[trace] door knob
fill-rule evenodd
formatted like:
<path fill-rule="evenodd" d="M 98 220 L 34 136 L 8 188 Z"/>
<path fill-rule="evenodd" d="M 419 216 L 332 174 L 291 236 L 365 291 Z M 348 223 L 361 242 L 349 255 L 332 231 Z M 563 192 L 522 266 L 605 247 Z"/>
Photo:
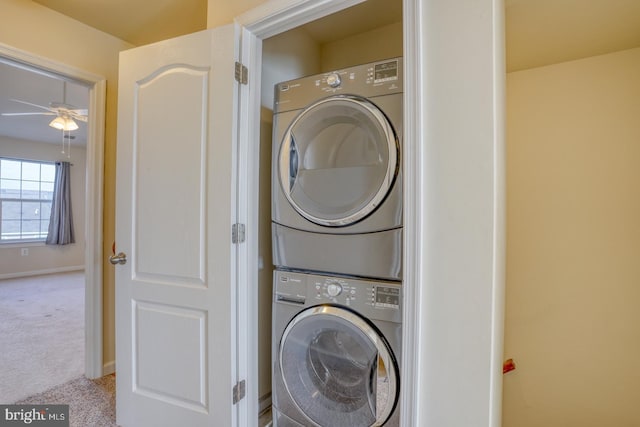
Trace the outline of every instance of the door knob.
<path fill-rule="evenodd" d="M 125 265 L 127 261 L 126 254 L 122 252 L 121 252 L 116 255 L 113 255 L 109 257 L 109 259 L 110 263 L 114 265 L 121 264 Z"/>

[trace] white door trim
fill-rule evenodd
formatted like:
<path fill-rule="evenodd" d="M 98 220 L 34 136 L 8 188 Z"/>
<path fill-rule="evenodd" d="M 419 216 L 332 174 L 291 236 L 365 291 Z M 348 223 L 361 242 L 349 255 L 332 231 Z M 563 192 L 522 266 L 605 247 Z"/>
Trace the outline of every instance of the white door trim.
<path fill-rule="evenodd" d="M 237 17 L 236 22 L 243 26 L 254 36 L 263 40 L 325 16 L 366 1 L 367 0 L 270 0 Z"/>
<path fill-rule="evenodd" d="M 403 397 L 401 418 L 403 426 L 455 426 L 468 425 L 495 427 L 501 426 L 502 378 L 502 355 L 505 237 L 504 34 L 503 0 L 404 0 L 405 104 L 404 148 L 405 186 L 404 259 L 405 305 L 403 337 Z"/>
<path fill-rule="evenodd" d="M 89 110 L 86 161 L 85 257 L 85 374 L 89 379 L 103 376 L 103 338 L 102 325 L 103 301 L 102 297 L 103 265 L 103 250 L 102 246 L 104 157 L 104 142 L 106 81 L 104 77 L 28 52 L 0 43 L 0 56 L 22 64 L 28 67 L 86 84 L 89 89 Z"/>
<path fill-rule="evenodd" d="M 422 144 L 406 142 L 426 140 L 420 118 L 424 116 L 421 93 L 422 88 L 420 44 L 424 41 L 419 37 L 421 25 L 420 16 L 417 12 L 421 5 L 421 0 L 403 0 L 403 26 L 404 96 L 403 136 L 404 140 L 402 157 L 403 165 L 403 211 L 404 215 L 403 254 L 403 283 L 411 285 L 403 287 L 404 302 L 403 307 L 402 351 L 403 357 L 401 368 L 401 409 L 400 418 L 403 426 L 417 426 L 416 422 L 419 418 L 417 414 L 421 405 L 414 403 L 422 401 L 425 397 L 420 388 L 421 384 L 416 379 L 421 367 L 419 358 L 407 356 L 417 354 L 420 329 L 420 301 L 419 297 L 422 287 L 412 285 L 425 283 L 424 272 L 419 261 L 422 257 L 423 243 L 420 238 L 423 233 L 422 213 L 423 193 L 418 178 L 422 172 L 421 154 Z"/>

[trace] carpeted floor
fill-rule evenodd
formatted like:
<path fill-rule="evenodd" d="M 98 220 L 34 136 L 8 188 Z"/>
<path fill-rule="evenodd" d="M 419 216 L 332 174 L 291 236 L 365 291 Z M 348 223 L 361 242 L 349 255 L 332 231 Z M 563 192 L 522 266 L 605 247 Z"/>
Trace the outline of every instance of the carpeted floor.
<path fill-rule="evenodd" d="M 69 411 L 70 427 L 116 427 L 115 416 L 115 375 L 113 374 L 94 380 L 90 380 L 83 376 L 36 395 L 27 398 L 15 403 L 24 404 L 69 404 Z"/>
<path fill-rule="evenodd" d="M 84 371 L 84 272 L 74 272 L 21 278 L 0 280 L 0 403 L 11 403 L 43 391 L 81 376 Z"/>

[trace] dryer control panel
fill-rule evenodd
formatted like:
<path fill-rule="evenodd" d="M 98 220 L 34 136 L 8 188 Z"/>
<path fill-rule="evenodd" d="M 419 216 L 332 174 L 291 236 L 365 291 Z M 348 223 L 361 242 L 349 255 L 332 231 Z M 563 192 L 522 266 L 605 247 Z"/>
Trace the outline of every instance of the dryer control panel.
<path fill-rule="evenodd" d="M 274 114 L 286 111 L 304 108 L 312 102 L 327 96 L 347 94 L 363 96 L 370 98 L 403 92 L 403 77 L 402 58 L 393 58 L 343 69 L 330 71 L 325 73 L 275 84 L 274 103 Z"/>
<path fill-rule="evenodd" d="M 308 307 L 323 304 L 333 304 L 347 307 L 370 319 L 401 322 L 402 292 L 402 284 L 398 282 L 392 282 L 346 277 L 338 277 L 287 271 L 277 270 L 274 273 L 274 302 L 279 303 L 293 304 Z"/>

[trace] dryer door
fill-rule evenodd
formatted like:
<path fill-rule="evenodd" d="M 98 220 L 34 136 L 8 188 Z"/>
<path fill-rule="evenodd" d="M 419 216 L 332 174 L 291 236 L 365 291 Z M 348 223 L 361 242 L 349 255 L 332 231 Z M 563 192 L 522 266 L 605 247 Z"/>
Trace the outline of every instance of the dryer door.
<path fill-rule="evenodd" d="M 299 214 L 318 225 L 334 227 L 350 225 L 366 217 L 378 207 L 391 189 L 398 171 L 399 145 L 395 131 L 385 115 L 372 103 L 364 98 L 352 96 L 333 96 L 319 101 L 304 110 L 291 124 L 284 135 L 279 154 L 279 177 L 283 192 L 290 203 Z"/>
<path fill-rule="evenodd" d="M 305 310 L 292 319 L 283 334 L 279 349 L 279 362 L 286 391 L 298 408 L 316 426 L 328 426 L 347 425 L 352 427 L 382 426 L 391 414 L 396 403 L 399 391 L 397 363 L 384 337 L 368 322 L 358 315 L 346 309 L 330 306 L 317 306 Z"/>

